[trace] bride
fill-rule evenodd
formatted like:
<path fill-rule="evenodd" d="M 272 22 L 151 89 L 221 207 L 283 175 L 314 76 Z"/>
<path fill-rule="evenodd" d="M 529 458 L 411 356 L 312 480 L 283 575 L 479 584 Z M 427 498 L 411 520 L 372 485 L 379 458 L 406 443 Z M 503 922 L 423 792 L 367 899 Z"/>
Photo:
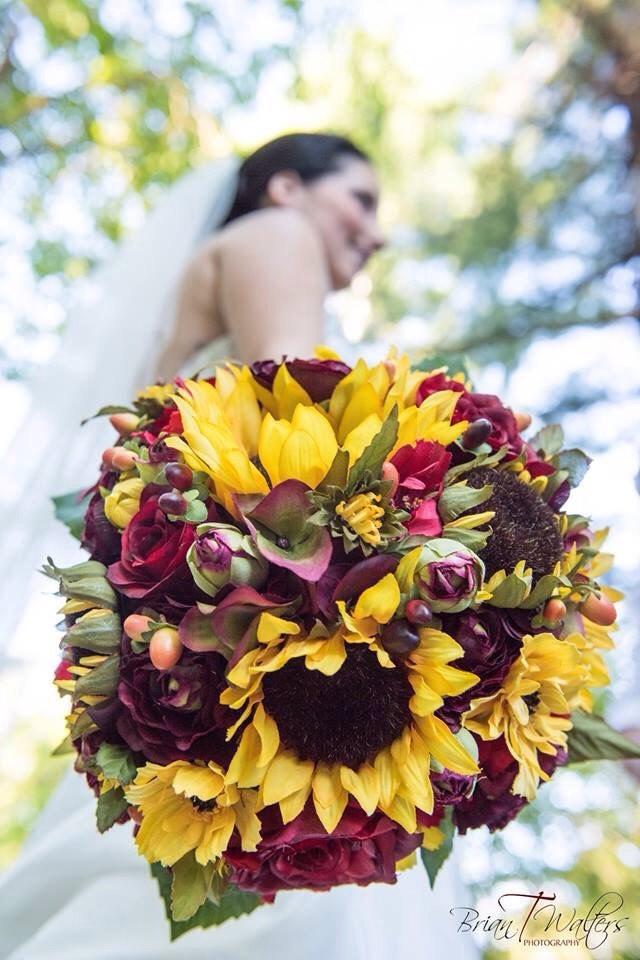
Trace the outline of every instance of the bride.
<path fill-rule="evenodd" d="M 267 143 L 241 163 L 234 158 L 194 172 L 170 192 L 163 214 L 153 216 L 137 245 L 138 259 L 154 257 L 155 283 L 146 282 L 147 301 L 166 305 L 147 327 L 142 313 L 117 316 L 123 333 L 132 326 L 119 383 L 122 388 L 125 365 L 138 388 L 155 379 L 168 379 L 233 359 L 248 363 L 263 357 L 310 356 L 316 343 L 327 342 L 325 298 L 332 290 L 343 289 L 384 242 L 377 220 L 378 186 L 375 170 L 367 156 L 346 138 L 324 134 L 290 134 Z M 319 960 L 330 954 L 341 960 L 385 960 L 400 951 L 426 958 L 436 951 L 462 960 L 477 955 L 469 939 L 458 934 L 449 910 L 466 904 L 454 855 L 444 864 L 433 892 L 421 863 L 399 873 L 396 885 L 340 886 L 324 893 L 303 890 L 279 892 L 274 903 L 214 928 L 192 930 L 171 945 L 160 895 L 144 860 L 137 854 L 129 828 L 117 826 L 100 836 L 94 822 L 95 800 L 81 777 L 70 769 L 41 815 L 17 863 L 0 878 L 0 956 L 14 960 L 152 960 L 246 959 Z M 110 302 L 135 303 L 135 249 L 108 274 Z"/>

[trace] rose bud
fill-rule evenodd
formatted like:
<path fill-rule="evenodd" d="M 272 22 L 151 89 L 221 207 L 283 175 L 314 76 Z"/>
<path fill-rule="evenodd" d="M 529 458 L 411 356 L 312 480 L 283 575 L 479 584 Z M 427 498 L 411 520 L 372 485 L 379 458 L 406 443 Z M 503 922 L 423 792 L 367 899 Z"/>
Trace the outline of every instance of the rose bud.
<path fill-rule="evenodd" d="M 433 618 L 433 614 L 430 608 L 423 600 L 417 599 L 413 599 L 406 602 L 404 614 L 407 620 L 412 624 L 419 626 L 425 626 L 432 622 Z"/>
<path fill-rule="evenodd" d="M 531 415 L 526 413 L 520 412 L 515 412 L 514 414 L 518 430 L 521 432 L 527 428 L 531 423 L 532 419 Z"/>
<path fill-rule="evenodd" d="M 617 617 L 617 613 L 613 604 L 608 598 L 591 594 L 579 606 L 579 610 L 588 620 L 601 626 L 611 626 L 615 621 Z"/>
<path fill-rule="evenodd" d="M 149 647 L 149 655 L 152 663 L 157 670 L 164 670 L 169 669 L 177 663 L 182 655 L 183 647 L 178 635 L 178 631 L 172 627 L 163 627 L 156 631 L 151 639 Z"/>
<path fill-rule="evenodd" d="M 548 600 L 543 610 L 543 618 L 548 621 L 555 622 L 563 620 L 566 615 L 566 606 L 563 601 L 557 598 Z"/>
<path fill-rule="evenodd" d="M 461 443 L 464 448 L 470 450 L 479 446 L 487 440 L 493 429 L 492 422 L 485 418 L 479 418 L 472 422 L 462 435 L 461 439 Z"/>
<path fill-rule="evenodd" d="M 134 452 L 122 447 L 116 447 L 111 457 L 111 464 L 113 468 L 119 471 L 125 471 L 131 469 L 135 464 L 138 458 Z"/>
<path fill-rule="evenodd" d="M 193 481 L 193 471 L 185 464 L 177 462 L 169 462 L 165 468 L 165 475 L 168 483 L 178 490 L 183 492 L 191 488 Z"/>
<path fill-rule="evenodd" d="M 137 428 L 140 421 L 140 418 L 135 413 L 118 413 L 110 416 L 109 420 L 111 424 L 121 436 L 129 434 Z"/>
<path fill-rule="evenodd" d="M 444 538 L 436 538 L 429 541 L 423 548 L 414 572 L 414 581 L 421 599 L 425 601 L 433 612 L 456 613 L 467 608 L 472 602 L 483 581 L 485 570 L 483 561 L 472 551 L 457 541 Z"/>
<path fill-rule="evenodd" d="M 232 525 L 217 523 L 202 523 L 197 528 L 197 537 L 187 553 L 187 561 L 196 585 L 210 596 L 214 597 L 221 589 L 229 584 L 237 587 L 250 586 L 258 589 L 264 584 L 268 568 L 268 564 L 258 552 L 251 538 Z"/>
<path fill-rule="evenodd" d="M 399 619 L 388 623 L 383 626 L 381 632 L 381 641 L 382 645 L 387 652 L 392 655 L 403 656 L 407 655 L 417 648 L 420 642 L 417 630 L 407 620 Z"/>
<path fill-rule="evenodd" d="M 134 476 L 117 482 L 104 500 L 104 513 L 109 522 L 114 526 L 120 529 L 125 529 L 140 508 L 140 498 L 145 485 L 140 477 Z"/>
<path fill-rule="evenodd" d="M 148 630 L 151 619 L 146 616 L 138 614 L 131 614 L 124 620 L 123 627 L 124 631 L 128 637 L 132 640 L 140 642 L 142 639 L 142 634 Z"/>
<path fill-rule="evenodd" d="M 388 493 L 388 497 L 393 497 L 398 489 L 399 481 L 399 473 L 397 467 L 389 461 L 384 461 L 381 472 L 381 479 L 384 481 L 391 481 L 391 486 Z"/>
<path fill-rule="evenodd" d="M 186 513 L 188 506 L 187 500 L 179 493 L 168 492 L 160 495 L 158 499 L 158 507 L 167 515 L 176 515 L 180 516 Z"/>

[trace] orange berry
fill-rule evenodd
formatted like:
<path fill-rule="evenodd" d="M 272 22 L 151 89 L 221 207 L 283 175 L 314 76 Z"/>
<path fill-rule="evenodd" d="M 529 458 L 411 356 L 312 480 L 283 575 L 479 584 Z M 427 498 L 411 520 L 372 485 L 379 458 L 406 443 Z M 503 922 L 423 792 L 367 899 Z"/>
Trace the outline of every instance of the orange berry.
<path fill-rule="evenodd" d="M 543 616 L 545 620 L 554 621 L 558 621 L 563 620 L 566 615 L 566 606 L 563 601 L 557 598 L 554 598 L 547 601 L 543 611 Z"/>
<path fill-rule="evenodd" d="M 155 632 L 150 642 L 149 651 L 150 658 L 154 666 L 159 670 L 164 670 L 169 669 L 177 663 L 182 655 L 183 645 L 179 638 L 177 629 L 171 627 L 164 627 Z"/>
<path fill-rule="evenodd" d="M 108 447 L 103 451 L 102 458 L 102 463 L 105 468 L 110 470 L 113 469 L 113 464 L 112 460 L 114 453 L 116 453 L 118 448 L 114 447 Z"/>
<path fill-rule="evenodd" d="M 131 469 L 135 464 L 137 460 L 137 455 L 132 451 L 121 447 L 117 447 L 111 457 L 111 463 L 113 468 L 120 471 L 125 471 Z"/>
<path fill-rule="evenodd" d="M 613 604 L 608 598 L 591 594 L 586 599 L 579 607 L 580 612 L 588 619 L 595 624 L 603 626 L 611 626 L 615 621 L 617 617 L 617 613 Z"/>
<path fill-rule="evenodd" d="M 381 479 L 384 481 L 391 481 L 391 485 L 388 496 L 393 497 L 397 490 L 399 482 L 399 474 L 397 469 L 394 464 L 389 461 L 385 461 L 382 466 L 381 475 Z"/>
<path fill-rule="evenodd" d="M 127 435 L 137 428 L 140 421 L 140 418 L 135 413 L 118 413 L 110 416 L 109 420 L 113 427 L 117 430 L 120 435 Z"/>
<path fill-rule="evenodd" d="M 521 432 L 527 428 L 532 422 L 532 417 L 527 413 L 519 412 L 515 412 L 514 414 L 516 421 L 517 426 L 519 431 Z"/>
<path fill-rule="evenodd" d="M 129 638 L 136 641 L 142 641 L 142 634 L 149 629 L 149 625 L 151 621 L 149 617 L 138 614 L 130 614 L 125 620 L 123 624 L 124 631 Z"/>

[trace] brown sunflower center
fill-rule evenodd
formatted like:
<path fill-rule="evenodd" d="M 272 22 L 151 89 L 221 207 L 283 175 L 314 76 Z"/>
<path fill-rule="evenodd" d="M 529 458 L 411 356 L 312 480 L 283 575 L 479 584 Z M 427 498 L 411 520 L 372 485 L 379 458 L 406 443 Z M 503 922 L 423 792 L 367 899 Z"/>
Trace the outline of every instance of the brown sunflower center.
<path fill-rule="evenodd" d="M 203 800 L 195 796 L 190 798 L 192 804 L 195 809 L 199 812 L 208 812 L 212 811 L 215 807 L 216 803 L 214 799 L 208 800 Z"/>
<path fill-rule="evenodd" d="M 263 684 L 265 709 L 276 721 L 283 744 L 295 751 L 300 759 L 343 764 L 354 769 L 367 761 L 371 762 L 380 750 L 394 741 L 411 721 L 409 702 L 413 692 L 403 664 L 388 669 L 380 665 L 375 654 L 364 644 L 346 644 L 346 660 L 334 675 L 328 676 L 305 667 L 303 658 L 293 658 L 281 670 L 265 674 Z"/>
<path fill-rule="evenodd" d="M 486 484 L 493 484 L 492 496 L 479 509 L 495 511 L 495 515 L 490 522 L 493 531 L 485 547 L 479 553 L 485 564 L 487 579 L 502 568 L 510 574 L 519 561 L 526 560 L 526 566 L 531 567 L 534 581 L 545 574 L 551 573 L 563 550 L 562 540 L 553 511 L 532 487 L 521 481 L 510 471 L 482 467 L 472 470 L 466 477 L 469 486 L 479 488 Z"/>

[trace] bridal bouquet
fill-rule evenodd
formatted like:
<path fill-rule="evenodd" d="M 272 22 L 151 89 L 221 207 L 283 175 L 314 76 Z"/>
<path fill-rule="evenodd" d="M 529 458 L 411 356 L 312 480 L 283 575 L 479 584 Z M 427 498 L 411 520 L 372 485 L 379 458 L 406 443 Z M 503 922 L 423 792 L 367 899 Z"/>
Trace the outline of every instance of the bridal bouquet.
<path fill-rule="evenodd" d="M 611 649 L 618 590 L 598 583 L 613 558 L 601 550 L 607 530 L 590 530 L 588 518 L 562 510 L 589 463 L 582 451 L 564 448 L 560 427 L 548 426 L 527 440 L 520 434 L 527 422 L 493 396 L 474 392 L 462 369 L 412 369 L 407 357 L 395 355 L 371 367 L 361 360 L 352 368 L 323 348 L 315 359 L 221 366 L 210 379 L 179 380 L 140 391 L 130 408 L 105 408 L 119 437 L 105 452 L 98 482 L 88 492 L 59 499 L 58 507 L 90 555 L 89 561 L 61 569 L 50 559 L 44 571 L 59 581 L 65 629 L 55 683 L 71 700 L 67 744 L 97 798 L 98 830 L 131 820 L 138 852 L 150 862 L 166 902 L 173 935 L 250 911 L 286 889 L 327 890 L 337 884 L 388 882 L 420 855 L 432 881 L 450 849 L 453 834 L 486 824 L 492 831 L 508 824 L 560 764 L 589 758 L 639 755 L 640 750 L 592 714 L 593 689 L 609 683 L 602 652 Z"/>

